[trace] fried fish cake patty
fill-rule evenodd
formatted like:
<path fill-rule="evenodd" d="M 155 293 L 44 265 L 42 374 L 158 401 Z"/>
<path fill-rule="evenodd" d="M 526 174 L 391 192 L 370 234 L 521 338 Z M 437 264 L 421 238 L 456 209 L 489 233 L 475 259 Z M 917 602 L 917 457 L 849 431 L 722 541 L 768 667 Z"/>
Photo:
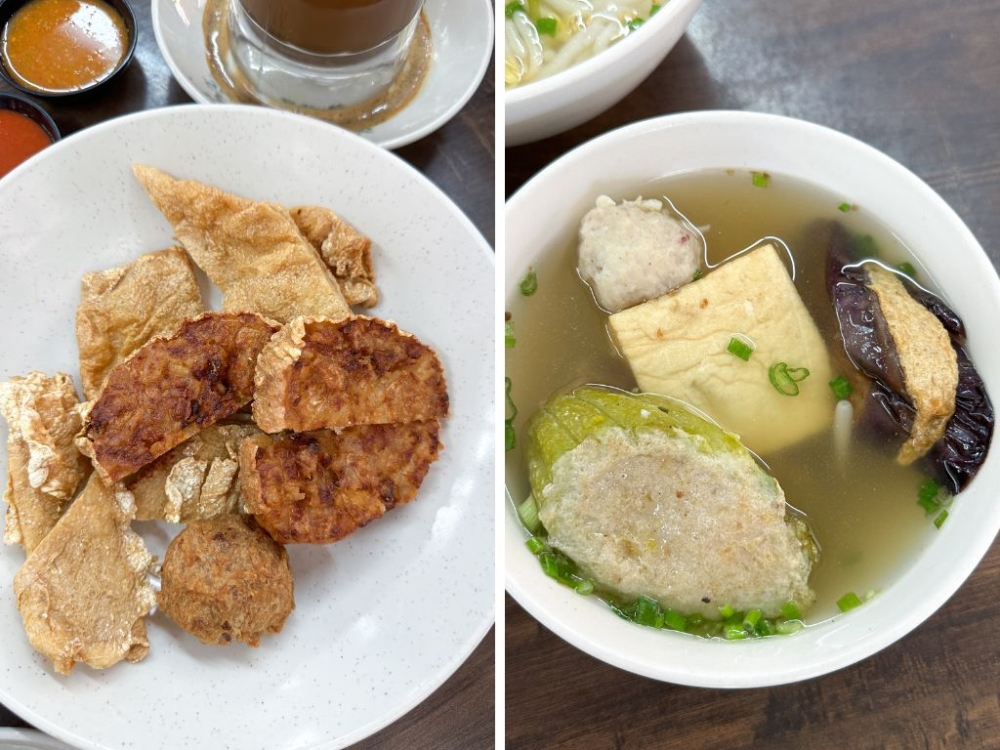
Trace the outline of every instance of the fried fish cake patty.
<path fill-rule="evenodd" d="M 247 510 L 278 542 L 327 543 L 339 540 L 393 508 L 414 498 L 431 464 L 437 459 L 441 446 L 439 439 L 440 425 L 435 419 L 408 423 L 349 427 L 338 433 L 326 430 L 276 435 L 262 435 L 245 440 L 241 446 L 239 480 Z"/>
<path fill-rule="evenodd" d="M 357 316 L 342 320 L 304 317 L 293 319 L 263 349 L 258 363 L 253 413 L 255 421 L 265 432 L 274 433 L 284 430 L 302 432 L 364 424 L 385 424 L 444 418 L 448 415 L 449 401 L 443 369 L 435 351 L 390 322 L 370 317 Z"/>
<path fill-rule="evenodd" d="M 161 575 L 161 589 L 158 596 L 158 604 L 175 623 L 205 643 L 227 645 L 236 640 L 257 648 L 262 634 L 279 632 L 294 608 L 294 588 L 292 574 L 286 550 L 250 518 L 232 514 L 192 522 L 172 540 L 165 554 Z"/>
<path fill-rule="evenodd" d="M 250 401 L 254 392 L 254 373 L 258 354 L 279 326 L 255 313 L 209 312 L 184 322 L 172 336 L 153 339 L 110 372 L 99 396 L 84 409 L 82 434 L 76 439 L 80 451 L 92 459 L 96 469 L 107 482 L 117 482 L 154 460 L 202 429 L 236 412 Z"/>

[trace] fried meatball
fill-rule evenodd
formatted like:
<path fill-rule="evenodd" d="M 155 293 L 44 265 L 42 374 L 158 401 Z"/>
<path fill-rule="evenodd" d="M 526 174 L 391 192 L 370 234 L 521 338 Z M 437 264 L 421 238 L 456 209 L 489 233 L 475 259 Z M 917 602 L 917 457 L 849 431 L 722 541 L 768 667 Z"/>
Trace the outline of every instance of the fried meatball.
<path fill-rule="evenodd" d="M 205 643 L 226 645 L 236 639 L 256 648 L 263 633 L 278 633 L 294 607 L 293 580 L 286 550 L 251 519 L 235 515 L 227 515 L 210 519 L 193 521 L 170 543 L 164 558 L 158 604 L 173 621 Z"/>

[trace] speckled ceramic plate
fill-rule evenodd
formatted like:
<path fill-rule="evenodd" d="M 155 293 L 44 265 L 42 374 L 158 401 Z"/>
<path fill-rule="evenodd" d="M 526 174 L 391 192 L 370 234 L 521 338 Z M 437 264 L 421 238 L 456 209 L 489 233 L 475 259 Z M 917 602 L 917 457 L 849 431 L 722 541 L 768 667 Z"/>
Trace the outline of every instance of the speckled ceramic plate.
<path fill-rule="evenodd" d="M 130 174 L 130 163 L 143 162 L 256 199 L 329 206 L 374 239 L 374 263 L 383 299 L 371 313 L 393 320 L 439 351 L 449 382 L 452 416 L 444 425 L 442 459 L 432 466 L 417 499 L 333 546 L 290 546 L 297 607 L 280 634 L 264 638 L 261 648 L 204 646 L 156 613 L 149 620 L 150 653 L 144 661 L 97 671 L 79 665 L 69 677 L 59 676 L 26 642 L 10 584 L 24 557 L 20 547 L 0 548 L 0 701 L 31 723 L 71 745 L 89 748 L 264 748 L 271 750 L 343 747 L 383 727 L 420 702 L 451 675 L 477 645 L 493 621 L 494 443 L 493 255 L 487 243 L 453 203 L 405 162 L 360 138 L 313 120 L 258 107 L 192 105 L 144 112 L 89 128 L 52 146 L 0 180 L 0 379 L 34 370 L 78 372 L 73 325 L 81 274 L 127 261 L 171 242 L 171 230 Z M 157 546 L 178 530 L 165 524 L 139 530 Z"/>
<path fill-rule="evenodd" d="M 436 130 L 457 114 L 474 93 L 483 78 L 493 51 L 493 6 L 489 0 L 426 0 L 426 11 L 431 27 L 433 50 L 432 67 L 419 93 L 403 110 L 385 122 L 362 131 L 362 137 L 387 148 L 397 148 L 422 138 Z M 214 80 L 207 64 L 202 21 L 206 0 L 152 0 L 152 22 L 157 43 L 176 80 L 196 102 L 216 103 L 229 101 Z"/>

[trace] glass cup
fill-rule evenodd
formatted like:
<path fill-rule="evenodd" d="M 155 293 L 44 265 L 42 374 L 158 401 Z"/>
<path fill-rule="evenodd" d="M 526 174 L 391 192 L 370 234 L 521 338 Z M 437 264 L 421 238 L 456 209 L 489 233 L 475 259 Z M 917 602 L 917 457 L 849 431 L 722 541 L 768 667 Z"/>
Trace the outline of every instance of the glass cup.
<path fill-rule="evenodd" d="M 234 61 L 262 101 L 275 106 L 292 106 L 328 109 L 353 107 L 381 95 L 399 75 L 418 24 L 424 0 L 230 0 L 231 51 Z"/>

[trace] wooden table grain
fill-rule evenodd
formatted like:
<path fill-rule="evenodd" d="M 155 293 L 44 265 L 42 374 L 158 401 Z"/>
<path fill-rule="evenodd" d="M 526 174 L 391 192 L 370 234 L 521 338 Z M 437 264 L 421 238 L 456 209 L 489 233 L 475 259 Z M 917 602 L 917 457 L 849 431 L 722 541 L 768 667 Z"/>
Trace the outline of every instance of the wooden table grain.
<path fill-rule="evenodd" d="M 610 111 L 568 133 L 505 151 L 508 195 L 556 157 L 605 131 L 654 115 L 705 109 L 753 110 L 793 116 L 841 130 L 886 152 L 928 182 L 967 223 L 995 264 L 1000 265 L 1000 5 L 992 0 L 943 3 L 938 0 L 705 0 L 686 35 L 649 79 Z M 548 632 L 507 596 L 505 616 L 505 733 L 507 750 L 616 748 L 637 749 L 809 748 L 816 750 L 851 748 L 1000 748 L 1000 627 L 1000 545 L 995 543 L 972 576 L 947 604 L 911 634 L 872 658 L 824 677 L 782 687 L 725 691 L 675 686 L 632 675 L 587 656 Z"/>
<path fill-rule="evenodd" d="M 408 146 L 395 152 L 438 185 L 466 214 L 492 245 L 495 225 L 495 103 L 494 70 L 492 61 L 481 86 L 456 117 L 436 132 Z M 494 668 L 495 660 L 494 633 L 492 628 L 468 659 L 449 680 L 420 705 L 387 728 L 354 746 L 359 750 L 432 748 L 444 750 L 477 750 L 494 747 L 495 707 Z M 128 0 L 137 17 L 139 34 L 134 60 L 120 77 L 88 95 L 59 99 L 36 100 L 50 113 L 64 137 L 101 121 L 141 110 L 190 103 L 191 99 L 172 77 L 154 39 L 149 0 Z M 0 726 L 26 726 L 24 721 L 0 704 Z M 141 720 L 136 721 L 136 746 L 141 748 Z M 0 80 L 0 92 L 13 90 Z"/>

